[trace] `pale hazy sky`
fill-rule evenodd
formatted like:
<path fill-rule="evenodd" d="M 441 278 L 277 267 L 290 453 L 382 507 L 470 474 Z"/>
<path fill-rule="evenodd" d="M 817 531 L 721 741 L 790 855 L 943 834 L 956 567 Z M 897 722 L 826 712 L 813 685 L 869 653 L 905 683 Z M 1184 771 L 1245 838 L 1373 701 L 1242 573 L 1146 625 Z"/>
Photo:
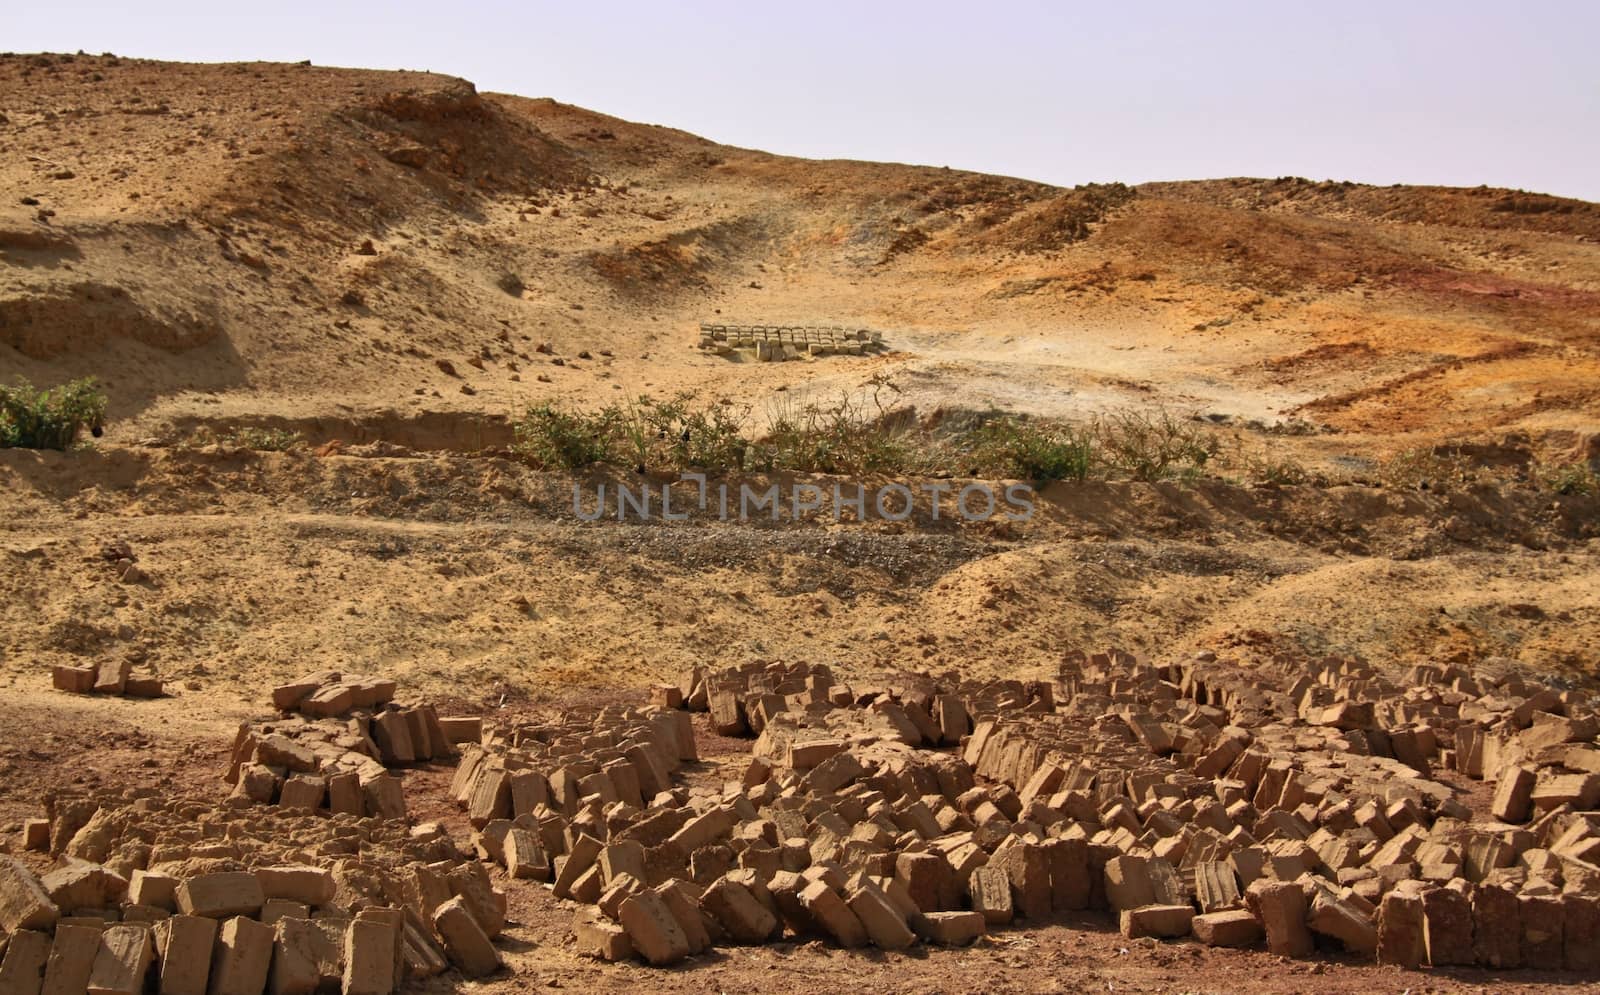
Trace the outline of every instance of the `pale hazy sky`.
<path fill-rule="evenodd" d="M 553 98 L 635 120 L 680 127 L 718 141 L 783 153 L 947 165 L 1062 183 L 1295 174 L 1317 179 L 1508 186 L 1600 200 L 1600 2 L 1484 2 L 1164 3 L 923 2 L 919 3 L 765 2 L 420 2 L 93 2 L 16 0 L 0 20 L 0 49 L 77 51 L 190 61 L 277 60 L 364 67 L 425 69 L 467 77 L 482 89 Z"/>

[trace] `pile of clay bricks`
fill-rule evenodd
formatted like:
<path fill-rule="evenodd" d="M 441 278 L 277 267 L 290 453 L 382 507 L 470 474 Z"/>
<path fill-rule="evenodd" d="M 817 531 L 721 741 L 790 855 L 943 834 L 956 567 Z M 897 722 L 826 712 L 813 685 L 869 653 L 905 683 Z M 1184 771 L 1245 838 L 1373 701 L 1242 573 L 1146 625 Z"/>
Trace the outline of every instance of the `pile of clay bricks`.
<path fill-rule="evenodd" d="M 466 858 L 439 827 L 342 816 L 321 818 L 280 809 L 245 813 L 207 801 L 168 798 L 151 791 L 131 791 L 118 796 L 54 796 L 46 800 L 47 819 L 29 821 L 23 843 L 55 863 L 38 875 L 23 860 L 0 856 L 0 927 L 8 938 L 0 968 L 0 990 L 58 995 L 130 995 L 157 990 L 174 995 L 252 995 L 271 992 L 340 991 L 354 995 L 388 995 L 408 979 L 435 975 L 453 965 L 470 977 L 493 973 L 501 963 L 492 941 L 504 924 L 504 895 L 493 890 L 481 865 Z"/>
<path fill-rule="evenodd" d="M 1600 797 L 1593 708 L 1576 695 L 1544 688 L 1523 677 L 1422 670 L 1396 685 L 1358 661 L 1332 659 L 1241 668 L 1207 655 L 1158 667 L 1116 651 L 1071 656 L 1050 685 L 897 676 L 876 687 L 842 685 L 825 667 L 773 664 L 694 672 L 651 693 L 657 705 L 706 711 L 719 735 L 758 735 L 747 776 L 717 792 L 670 792 L 651 803 L 642 853 L 631 848 L 630 823 L 617 840 L 600 834 L 578 854 L 589 862 L 576 930 L 582 948 L 599 956 L 669 962 L 712 942 L 756 942 L 786 933 L 885 946 L 955 937 L 1068 909 L 1104 909 L 1129 937 L 1180 938 L 1304 957 L 1326 948 L 1401 963 L 1592 968 L 1600 904 Z M 1498 769 L 1501 783 L 1490 814 L 1473 813 L 1434 772 L 1445 767 L 1473 776 Z M 900 928 L 880 913 L 885 902 L 902 913 Z"/>
<path fill-rule="evenodd" d="M 885 349 L 882 333 L 873 330 L 832 326 L 789 326 L 735 325 L 700 323 L 699 347 L 723 356 L 744 355 L 761 362 L 793 360 L 834 355 L 862 356 L 881 352 Z"/>
<path fill-rule="evenodd" d="M 481 719 L 441 719 L 430 704 L 405 705 L 394 702 L 396 683 L 387 679 L 330 672 L 311 676 L 273 690 L 273 702 L 281 717 L 242 723 L 236 735 L 226 781 L 233 786 L 233 800 L 239 804 L 271 804 L 303 810 L 404 819 L 406 811 L 401 782 L 389 769 L 454 757 L 457 742 L 481 735 Z"/>
<path fill-rule="evenodd" d="M 114 661 L 105 661 L 97 665 L 81 665 L 59 664 L 52 667 L 52 684 L 54 689 L 71 693 L 115 695 L 143 698 L 157 698 L 163 695 L 163 684 L 160 677 L 149 671 L 135 670 L 131 661 L 123 659 Z"/>

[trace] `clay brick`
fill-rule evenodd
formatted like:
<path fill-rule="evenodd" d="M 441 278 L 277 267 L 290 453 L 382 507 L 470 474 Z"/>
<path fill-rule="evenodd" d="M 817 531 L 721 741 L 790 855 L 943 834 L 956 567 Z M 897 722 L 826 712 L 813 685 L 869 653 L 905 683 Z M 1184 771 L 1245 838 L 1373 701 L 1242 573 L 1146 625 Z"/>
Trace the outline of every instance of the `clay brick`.
<path fill-rule="evenodd" d="M 1561 896 L 1523 895 L 1519 897 L 1522 927 L 1522 952 L 1525 966 L 1537 970 L 1560 970 L 1565 963 L 1564 920 L 1564 906 Z"/>
<path fill-rule="evenodd" d="M 1049 869 L 1052 894 L 1052 905 L 1055 910 L 1081 910 L 1089 907 L 1093 881 L 1090 870 L 1087 842 L 1082 839 L 1057 838 L 1043 844 Z"/>
<path fill-rule="evenodd" d="M 1492 885 L 1481 885 L 1473 891 L 1471 902 L 1473 922 L 1473 949 L 1475 962 L 1484 966 L 1503 969 L 1520 967 L 1522 963 L 1520 902 L 1515 891 Z"/>
<path fill-rule="evenodd" d="M 155 927 L 155 940 L 160 962 L 159 988 L 161 995 L 205 995 L 218 925 L 215 919 L 179 915 L 164 920 Z"/>
<path fill-rule="evenodd" d="M 576 940 L 576 952 L 581 956 L 587 956 L 614 962 L 631 958 L 635 952 L 627 932 L 621 925 L 602 918 L 594 908 L 586 907 L 578 911 L 573 920 L 572 927 Z"/>
<path fill-rule="evenodd" d="M 1240 908 L 1242 901 L 1237 879 L 1231 866 L 1224 861 L 1201 861 L 1194 866 L 1195 891 L 1197 903 L 1202 912 L 1208 913 Z"/>
<path fill-rule="evenodd" d="M 916 939 L 900 912 L 886 895 L 878 887 L 868 884 L 863 884 L 851 893 L 846 903 L 862 924 L 873 945 L 886 950 L 899 950 L 911 946 Z"/>
<path fill-rule="evenodd" d="M 751 944 L 763 943 L 779 929 L 779 924 L 774 914 L 743 885 L 724 877 L 715 882 L 700 896 L 699 905 L 718 921 L 733 942 Z"/>
<path fill-rule="evenodd" d="M 10 936 L 0 963 L 0 991 L 8 995 L 36 995 L 40 992 L 51 950 L 51 937 L 44 933 L 32 930 L 22 930 Z"/>
<path fill-rule="evenodd" d="M 551 880 L 551 865 L 538 836 L 531 831 L 515 825 L 508 832 L 504 844 L 504 861 L 508 874 L 515 879 Z"/>
<path fill-rule="evenodd" d="M 913 924 L 920 936 L 929 942 L 947 946 L 959 946 L 968 944 L 986 931 L 987 925 L 982 914 L 974 911 L 937 911 L 924 914 L 916 919 Z"/>
<path fill-rule="evenodd" d="M 1518 766 L 1508 766 L 1501 771 L 1491 807 L 1491 812 L 1496 819 L 1511 823 L 1521 823 L 1526 821 L 1530 811 L 1532 795 L 1537 779 L 1534 771 Z"/>
<path fill-rule="evenodd" d="M 186 915 L 221 919 L 239 915 L 256 916 L 266 900 L 259 879 L 252 873 L 240 871 L 206 874 L 187 878 L 179 886 L 176 893 L 178 910 Z"/>
<path fill-rule="evenodd" d="M 682 881 L 665 881 L 654 889 L 684 934 L 691 955 L 699 953 L 709 947 L 712 941 L 706 926 L 705 917 L 699 908 L 696 900 Z"/>
<path fill-rule="evenodd" d="M 652 891 L 640 891 L 624 899 L 619 907 L 619 917 L 635 949 L 652 965 L 664 965 L 678 962 L 690 954 L 690 944 L 677 920 L 661 897 Z"/>
<path fill-rule="evenodd" d="M 139 995 L 143 992 L 146 974 L 153 958 L 152 936 L 150 930 L 142 925 L 114 925 L 108 927 L 101 933 L 100 946 L 91 969 L 87 989 L 88 995 Z"/>
<path fill-rule="evenodd" d="M 1297 958 L 1309 957 L 1314 948 L 1313 939 L 1305 921 L 1309 905 L 1304 890 L 1297 883 L 1260 880 L 1247 890 L 1247 902 L 1263 925 L 1267 938 L 1269 950 L 1276 955 Z"/>
<path fill-rule="evenodd" d="M 1105 867 L 1105 891 L 1107 900 L 1113 910 L 1119 912 L 1148 905 L 1156 904 L 1155 888 L 1149 872 L 1147 858 L 1135 855 L 1121 855 L 1107 861 Z"/>
<path fill-rule="evenodd" d="M 318 949 L 321 941 L 317 926 L 310 920 L 284 917 L 274 925 L 274 941 L 270 977 L 270 995 L 309 995 L 317 990 L 321 977 Z"/>
<path fill-rule="evenodd" d="M 129 878 L 128 901 L 135 904 L 176 911 L 176 894 L 180 881 L 175 877 L 142 869 L 135 869 Z"/>
<path fill-rule="evenodd" d="M 342 953 L 343 969 L 340 995 L 389 995 L 395 988 L 397 932 L 395 925 L 370 919 L 355 919 L 348 925 Z"/>
<path fill-rule="evenodd" d="M 41 995 L 82 995 L 86 990 L 90 973 L 100 945 L 100 928 L 60 923 L 56 926 L 44 975 Z"/>
<path fill-rule="evenodd" d="M 384 819 L 403 820 L 407 817 L 401 782 L 398 778 L 385 774 L 362 778 L 360 783 L 363 796 L 365 813 L 370 816 Z"/>
<path fill-rule="evenodd" d="M 58 911 L 39 881 L 30 870 L 12 857 L 0 855 L 0 931 L 13 933 L 19 930 L 32 930 L 49 931 L 58 920 Z"/>
<path fill-rule="evenodd" d="M 1600 967 L 1600 901 L 1593 896 L 1569 893 L 1564 896 L 1564 910 L 1563 931 L 1566 969 L 1570 971 L 1593 971 Z"/>
<path fill-rule="evenodd" d="M 125 659 L 110 661 L 103 661 L 98 666 L 92 691 L 101 694 L 120 694 L 124 692 L 131 669 L 131 662 Z"/>
<path fill-rule="evenodd" d="M 1320 887 L 1312 899 L 1308 925 L 1314 932 L 1337 939 L 1347 951 L 1371 957 L 1377 949 L 1377 930 L 1371 919 L 1359 905 Z M 1467 937 L 1470 948 L 1470 918 Z"/>
<path fill-rule="evenodd" d="M 1003 868 L 986 865 L 973 871 L 969 880 L 969 886 L 973 910 L 982 914 L 986 922 L 991 925 L 1004 925 L 1012 920 L 1014 912 L 1009 878 Z"/>
<path fill-rule="evenodd" d="M 1149 905 L 1134 909 L 1127 909 L 1120 912 L 1120 927 L 1123 935 L 1130 939 L 1143 937 L 1176 938 L 1189 935 L 1195 913 L 1193 907 L 1188 905 Z"/>
<path fill-rule="evenodd" d="M 1469 899 L 1461 892 L 1448 888 L 1431 888 L 1422 894 L 1425 946 L 1429 964 L 1436 967 L 1473 964 L 1475 960 L 1473 948 L 1473 923 Z"/>
<path fill-rule="evenodd" d="M 1191 925 L 1194 936 L 1202 943 L 1211 946 L 1242 948 L 1252 947 L 1260 943 L 1265 935 L 1261 924 L 1252 913 L 1245 909 L 1230 909 L 1202 914 L 1194 917 Z"/>
<path fill-rule="evenodd" d="M 998 861 L 1007 874 L 1012 889 L 1014 910 L 1026 918 L 1037 922 L 1048 918 L 1052 910 L 1052 892 L 1049 866 L 1044 849 L 1034 843 L 1018 843 L 1010 846 Z"/>
<path fill-rule="evenodd" d="M 842 947 L 851 948 L 863 946 L 868 942 L 869 936 L 859 918 L 842 897 L 821 880 L 809 882 L 799 893 L 800 902 L 817 926 L 829 935 Z"/>
<path fill-rule="evenodd" d="M 593 867 L 604 845 L 597 839 L 585 833 L 580 833 L 559 868 L 554 885 L 553 893 L 558 898 L 572 897 L 572 890 L 579 878 Z"/>
<path fill-rule="evenodd" d="M 434 927 L 443 941 L 450 960 L 466 977 L 473 978 L 487 976 L 500 968 L 500 959 L 498 953 L 462 898 L 458 896 L 440 905 L 432 915 Z"/>
<path fill-rule="evenodd" d="M 98 671 L 92 667 L 83 666 L 55 665 L 52 669 L 52 684 L 54 689 L 71 693 L 86 694 L 94 690 Z"/>
<path fill-rule="evenodd" d="M 437 718 L 438 727 L 443 731 L 446 741 L 451 745 L 476 744 L 482 742 L 483 732 L 483 719 L 477 716 L 465 717 L 449 717 L 441 716 Z"/>
<path fill-rule="evenodd" d="M 260 995 L 266 985 L 274 948 L 275 929 L 239 915 L 221 923 L 213 953 L 208 995 Z"/>

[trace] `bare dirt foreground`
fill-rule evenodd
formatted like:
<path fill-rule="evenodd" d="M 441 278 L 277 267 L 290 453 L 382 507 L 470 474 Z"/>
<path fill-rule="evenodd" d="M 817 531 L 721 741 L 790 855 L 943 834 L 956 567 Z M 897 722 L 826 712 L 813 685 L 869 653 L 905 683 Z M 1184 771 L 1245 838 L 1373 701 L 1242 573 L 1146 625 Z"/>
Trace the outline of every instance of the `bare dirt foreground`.
<path fill-rule="evenodd" d="M 930 167 L 802 162 L 550 102 L 478 92 L 465 80 L 299 65 L 176 66 L 114 56 L 0 56 L 0 382 L 98 376 L 111 402 L 106 435 L 71 453 L 0 450 L 0 842 L 30 873 L 88 875 L 70 856 L 115 870 L 56 910 L 94 927 L 182 910 L 175 893 L 130 913 L 125 886 L 135 870 L 173 881 L 302 861 L 329 867 L 358 817 L 401 795 L 407 820 L 361 819 L 359 857 L 405 876 L 425 860 L 481 925 L 480 869 L 504 896 L 503 968 L 480 979 L 453 967 L 405 985 L 419 991 L 1458 991 L 1597 987 L 1584 918 L 1600 894 L 1594 713 L 1600 659 L 1600 496 L 1541 484 L 1539 468 L 1592 466 L 1600 452 L 1600 206 L 1506 189 L 1377 188 L 1293 178 L 1067 189 Z M 579 522 L 572 488 L 638 481 L 626 469 L 576 478 L 532 469 L 511 452 L 512 422 L 530 404 L 589 406 L 652 393 L 726 397 L 757 416 L 772 408 L 894 379 L 901 403 L 924 424 L 993 409 L 1062 417 L 1166 409 L 1205 417 L 1241 451 L 1304 464 L 1304 483 L 1254 485 L 1227 473 L 1182 482 L 1056 482 L 1027 522 Z M 503 844 L 512 814 L 548 826 L 491 786 L 461 804 L 452 784 L 471 744 L 405 763 L 393 753 L 397 704 L 427 703 L 443 719 L 482 717 L 486 755 L 535 771 L 564 827 L 610 841 L 644 813 L 687 820 L 760 798 L 705 850 L 782 851 L 782 795 L 814 805 L 802 830 L 839 896 L 898 894 L 885 856 L 970 834 L 1026 902 L 1047 841 L 1088 852 L 1061 880 L 1096 883 L 1091 908 L 1054 902 L 967 945 L 845 949 L 819 933 L 757 944 L 722 941 L 668 967 L 580 954 L 573 919 L 589 902 L 507 873 Z M 1433 905 L 1440 949 L 1453 895 L 1510 892 L 1519 959 L 1551 964 L 1551 905 L 1572 925 L 1554 960 L 1579 969 L 1376 964 L 1362 934 L 1318 932 L 1313 956 L 1127 936 L 1106 894 L 1114 854 L 1166 862 L 1191 916 L 1218 897 L 1197 884 L 1196 867 L 1222 863 L 1239 888 L 1302 879 L 1388 939 L 1395 960 L 1413 888 L 1451 892 Z M 671 793 L 609 812 L 628 775 L 583 782 L 583 766 L 517 754 L 625 729 L 660 750 L 649 715 L 692 716 L 698 759 L 672 757 Z M 737 363 L 696 347 L 699 322 L 859 325 L 885 330 L 890 351 L 801 362 Z M 397 686 L 394 700 L 316 718 L 273 706 L 273 689 L 320 670 L 379 676 Z M 947 777 L 987 721 L 1038 747 L 1027 763 L 975 756 L 977 793 L 904 787 L 906 765 L 944 765 Z M 827 665 L 802 687 L 726 673 L 720 711 L 651 710 L 651 690 L 728 668 Z M 971 718 L 937 744 L 883 723 L 929 687 L 960 699 Z M 787 746 L 848 742 L 872 773 L 817 789 Z M 52 686 L 56 668 L 159 676 L 161 698 L 72 693 Z M 320 920 L 414 898 L 343 871 Z M 1477 480 L 1385 476 L 1400 453 L 1444 454 L 1484 471 Z M 355 721 L 310 761 L 261 725 Z M 1193 773 L 1234 742 L 1288 766 Z M 341 952 L 297 981 L 275 966 L 284 991 L 340 987 Z M 652 853 L 703 887 L 722 854 Z M 50 944 L 3 920 L 16 973 Z M 104 821 L 80 842 L 69 801 L 106 800 Z M 289 452 L 261 451 L 240 428 L 283 430 Z M 46 797 L 58 802 L 44 849 L 27 847 Z M 944 913 L 1001 901 L 967 882 Z M 1119 648 L 1138 658 L 1107 670 L 1074 655 Z M 1270 872 L 1227 864 L 1233 850 L 1270 852 Z M 284 792 L 348 814 L 296 816 Z M 106 799 L 149 790 L 135 819 Z M 910 832 L 920 795 L 940 832 Z M 572 844 L 560 831 L 536 841 L 547 860 Z"/>

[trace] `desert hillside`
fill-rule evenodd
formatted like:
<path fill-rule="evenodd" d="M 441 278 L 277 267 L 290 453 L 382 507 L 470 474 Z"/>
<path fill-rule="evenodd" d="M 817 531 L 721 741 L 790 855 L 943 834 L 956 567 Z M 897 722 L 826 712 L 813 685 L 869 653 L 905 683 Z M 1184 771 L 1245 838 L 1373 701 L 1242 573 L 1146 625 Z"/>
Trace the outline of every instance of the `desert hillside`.
<path fill-rule="evenodd" d="M 1600 929 L 1594 693 L 1600 677 L 1600 205 L 1513 189 L 1369 186 L 1282 176 L 1069 188 L 945 167 L 805 161 L 440 76 L 266 63 L 190 65 L 112 56 L 0 55 L 0 387 L 97 377 L 109 402 L 103 434 L 64 449 L 0 448 L 0 851 L 47 872 L 48 858 L 72 856 L 86 824 L 107 865 L 150 858 L 147 824 L 183 840 L 183 872 L 236 873 L 229 860 L 324 863 L 351 850 L 455 876 L 424 910 L 509 895 L 487 972 L 469 970 L 453 946 L 430 991 L 464 990 L 458 974 L 495 974 L 483 990 L 1414 990 L 1395 962 L 1371 965 L 1375 908 L 1404 876 L 1501 881 L 1534 912 L 1580 892 L 1564 955 L 1530 925 L 1529 984 L 1599 978 L 1574 922 Z M 518 822 L 522 842 L 581 846 L 627 830 L 770 802 L 845 807 L 863 818 L 799 828 L 896 873 L 893 858 L 930 856 L 903 812 L 932 784 L 939 829 L 975 832 L 991 854 L 1034 831 L 1094 840 L 1096 904 L 963 947 L 857 952 L 806 940 L 699 953 L 679 971 L 644 974 L 582 945 L 615 942 L 617 926 L 517 874 L 506 858 L 514 755 L 467 817 L 451 757 L 578 745 L 587 751 L 549 784 L 571 785 L 558 824 Z M 1023 522 L 942 518 L 918 497 L 904 517 L 581 521 L 574 491 L 664 482 L 676 471 L 644 459 L 574 461 L 567 471 L 529 458 L 513 423 L 541 405 L 563 412 L 633 409 L 642 397 L 721 400 L 753 438 L 776 413 L 888 392 L 892 410 L 853 428 L 948 441 L 988 426 L 1114 425 L 1113 415 L 1165 420 L 1211 445 L 1186 471 L 1038 477 L 1036 514 Z M 1316 962 L 1227 945 L 1165 944 L 1104 916 L 1109 852 L 1224 855 L 1273 848 L 1269 883 L 1291 890 L 1302 859 L 1354 934 L 1318 935 Z M 918 791 L 863 777 L 835 794 L 783 749 L 752 763 L 753 725 L 826 713 L 835 769 L 888 742 L 929 747 L 893 769 Z M 766 363 L 702 347 L 700 325 L 842 326 L 881 332 L 884 348 Z M 318 749 L 336 743 L 363 768 L 360 795 L 335 817 L 285 814 L 294 790 L 311 790 L 308 808 L 337 810 L 320 759 L 282 746 L 302 701 L 346 695 Z M 859 472 L 732 463 L 757 485 L 956 484 L 986 475 L 963 451 Z M 655 796 L 593 781 L 667 721 L 700 737 Z M 980 735 L 1076 750 L 1086 764 L 1045 787 L 998 768 Z M 1256 795 L 1235 779 L 1189 773 L 1255 736 Z M 1429 991 L 1505 985 L 1498 961 L 1425 978 Z M 739 855 L 794 843 L 753 816 L 737 829 Z M 441 715 L 452 739 L 397 752 L 396 721 L 426 742 Z M 931 733 L 884 730 L 885 714 L 949 720 Z M 0 863 L 0 927 L 20 870 Z M 1236 892 L 1233 926 L 1261 926 Z M 1494 776 L 1523 794 L 1503 807 Z"/>
<path fill-rule="evenodd" d="M 895 351 L 870 365 L 897 377 L 917 408 L 991 407 L 1060 414 L 1150 402 L 1268 422 L 1299 418 L 1386 447 L 1447 435 L 1478 437 L 1591 430 L 1598 412 L 1596 346 L 1600 331 L 1600 206 L 1524 192 L 1241 179 L 1072 189 L 937 168 L 782 158 L 542 100 L 484 93 L 454 78 L 288 65 L 174 65 L 111 57 L 9 56 L 0 61 L 4 151 L 0 172 L 0 334 L 6 368 L 42 382 L 92 372 L 109 383 L 116 440 L 232 419 L 283 419 L 328 436 L 349 420 L 408 429 L 415 442 L 465 444 L 450 432 L 548 398 L 580 402 L 682 389 L 756 399 L 781 386 L 831 392 L 860 382 L 865 364 L 734 365 L 693 349 L 698 322 L 863 324 L 885 330 Z"/>

